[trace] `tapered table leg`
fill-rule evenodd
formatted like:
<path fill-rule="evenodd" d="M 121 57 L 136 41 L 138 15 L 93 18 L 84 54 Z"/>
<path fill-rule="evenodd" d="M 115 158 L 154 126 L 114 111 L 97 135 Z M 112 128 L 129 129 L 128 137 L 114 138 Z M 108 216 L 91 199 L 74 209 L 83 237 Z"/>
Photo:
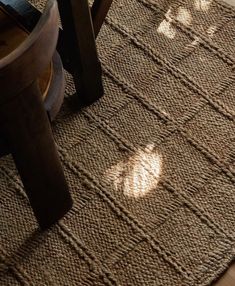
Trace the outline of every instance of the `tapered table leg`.
<path fill-rule="evenodd" d="M 57 0 L 58 4 L 64 32 L 63 34 L 64 38 L 64 43 L 66 43 L 67 54 L 71 65 L 76 89 L 79 93 L 82 103 L 87 104 L 91 104 L 103 95 L 102 75 L 101 66 L 97 54 L 94 34 L 89 5 L 87 0 Z"/>
<path fill-rule="evenodd" d="M 45 229 L 49 227 L 62 217 L 72 206 L 72 202 L 57 151 L 55 145 L 49 121 L 45 110 L 43 106 L 42 97 L 36 83 L 23 91 L 13 99 L 0 106 L 0 123 L 1 131 L 5 138 L 12 154 L 23 183 L 32 208 L 41 228 Z"/>
<path fill-rule="evenodd" d="M 113 1 L 114 0 L 94 0 L 91 11 L 93 23 L 95 37 L 97 37 L 104 21 L 107 14 Z"/>

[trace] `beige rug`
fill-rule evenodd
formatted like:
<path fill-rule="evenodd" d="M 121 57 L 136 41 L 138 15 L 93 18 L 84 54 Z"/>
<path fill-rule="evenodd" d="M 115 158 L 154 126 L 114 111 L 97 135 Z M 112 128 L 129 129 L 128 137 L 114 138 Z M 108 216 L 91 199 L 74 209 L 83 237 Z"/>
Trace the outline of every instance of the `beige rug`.
<path fill-rule="evenodd" d="M 72 112 L 66 102 L 53 128 L 74 202 L 74 207 L 62 221 L 46 233 L 39 233 L 34 217 L 10 157 L 1 158 L 0 176 L 0 285 L 69 285 L 107 285 L 200 286 L 209 285 L 228 265 L 233 260 L 235 253 L 235 80 L 235 10 L 217 0 L 179 0 L 175 1 L 159 0 L 115 0 L 97 43 L 104 71 L 105 96 L 98 102 L 78 113 Z M 72 86 L 68 79 L 67 94 L 72 93 Z"/>

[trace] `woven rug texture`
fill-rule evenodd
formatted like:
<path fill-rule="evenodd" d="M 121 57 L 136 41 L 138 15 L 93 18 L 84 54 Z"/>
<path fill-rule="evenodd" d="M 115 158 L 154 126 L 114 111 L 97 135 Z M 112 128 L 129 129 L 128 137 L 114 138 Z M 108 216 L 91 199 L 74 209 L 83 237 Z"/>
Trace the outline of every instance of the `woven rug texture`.
<path fill-rule="evenodd" d="M 174 0 L 115 0 L 97 40 L 97 46 L 102 64 L 105 96 L 93 105 L 75 113 L 71 107 L 71 100 L 74 89 L 71 77 L 67 75 L 66 97 L 62 110 L 52 127 L 74 203 L 72 210 L 56 225 L 43 234 L 39 230 L 20 180 L 10 155 L 0 159 L 0 285 L 60 286 L 65 285 L 178 286 L 209 286 L 228 266 L 235 257 L 235 73 L 235 10 L 227 4 L 216 0 Z M 41 9 L 45 1 L 32 1 Z"/>

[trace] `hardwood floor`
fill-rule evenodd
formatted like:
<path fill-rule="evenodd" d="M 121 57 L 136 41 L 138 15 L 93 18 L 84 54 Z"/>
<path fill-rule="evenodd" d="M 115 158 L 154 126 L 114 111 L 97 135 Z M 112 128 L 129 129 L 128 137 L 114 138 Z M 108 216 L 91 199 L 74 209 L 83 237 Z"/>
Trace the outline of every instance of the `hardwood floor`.
<path fill-rule="evenodd" d="M 234 286 L 235 284 L 235 262 L 234 262 L 219 280 L 212 285 L 214 286 Z"/>
<path fill-rule="evenodd" d="M 227 4 L 234 5 L 235 7 L 235 0 L 224 0 L 222 1 L 229 3 Z"/>

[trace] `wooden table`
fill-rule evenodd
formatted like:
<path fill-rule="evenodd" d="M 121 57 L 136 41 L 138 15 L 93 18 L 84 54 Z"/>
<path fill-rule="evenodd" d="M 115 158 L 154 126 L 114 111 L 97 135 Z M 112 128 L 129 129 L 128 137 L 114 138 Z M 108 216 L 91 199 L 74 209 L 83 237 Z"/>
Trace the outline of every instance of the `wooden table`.
<path fill-rule="evenodd" d="M 95 0 L 91 10 L 91 12 L 88 4 L 88 0 L 57 0 L 63 27 L 63 32 L 61 29 L 60 32 L 57 49 L 59 52 L 64 66 L 73 76 L 77 93 L 79 96 L 79 102 L 86 105 L 92 103 L 98 99 L 103 95 L 102 74 L 100 62 L 97 55 L 95 40 L 95 36 L 97 36 L 106 15 L 113 0 Z M 9 12 L 14 13 L 20 22 L 30 31 L 34 28 L 41 14 L 26 0 L 0 0 L 0 2 L 5 5 Z"/>

